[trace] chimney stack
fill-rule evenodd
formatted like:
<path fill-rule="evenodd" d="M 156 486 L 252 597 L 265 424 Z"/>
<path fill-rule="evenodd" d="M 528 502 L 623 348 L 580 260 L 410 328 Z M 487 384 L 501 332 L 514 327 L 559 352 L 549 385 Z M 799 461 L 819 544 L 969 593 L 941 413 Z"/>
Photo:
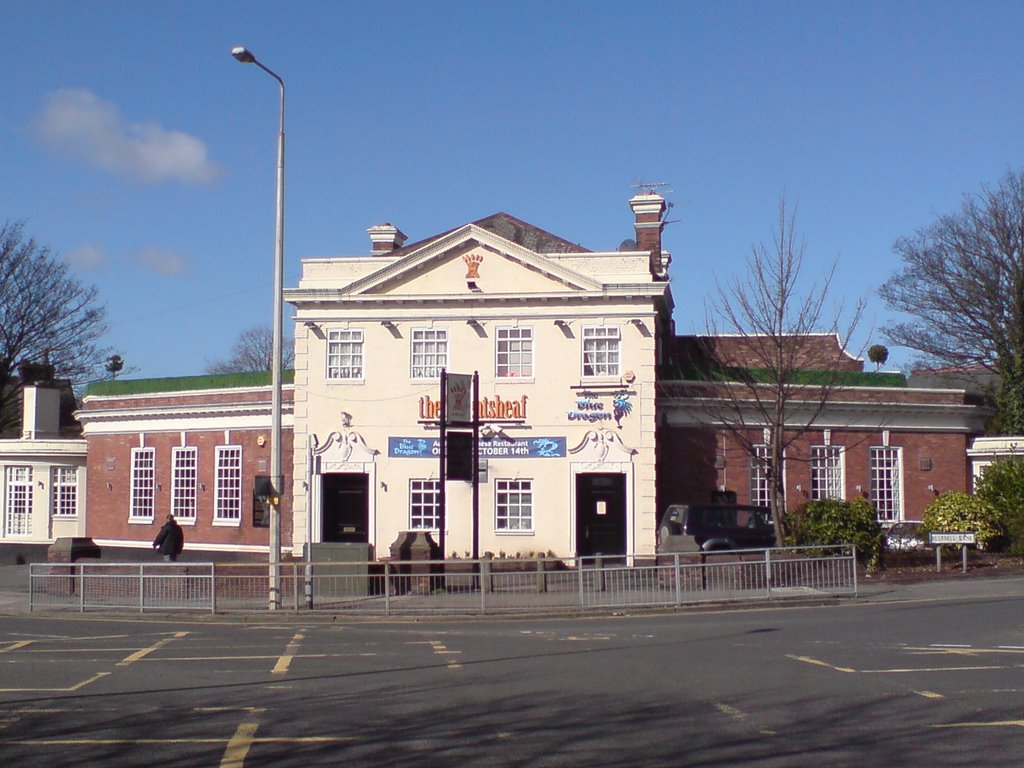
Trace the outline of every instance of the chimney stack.
<path fill-rule="evenodd" d="M 664 280 L 667 276 L 667 260 L 663 258 L 662 245 L 662 232 L 665 224 L 664 217 L 667 209 L 664 197 L 655 193 L 644 193 L 635 196 L 629 200 L 629 204 L 634 213 L 635 219 L 634 225 L 636 234 L 637 250 L 650 252 L 651 274 L 657 278 Z"/>
<path fill-rule="evenodd" d="M 55 386 L 30 382 L 22 387 L 23 420 L 22 425 L 22 438 L 29 440 L 54 439 L 60 436 L 60 390 Z"/>
<path fill-rule="evenodd" d="M 408 237 L 390 222 L 372 226 L 366 230 L 370 237 L 372 245 L 371 255 L 385 255 L 403 246 Z"/>

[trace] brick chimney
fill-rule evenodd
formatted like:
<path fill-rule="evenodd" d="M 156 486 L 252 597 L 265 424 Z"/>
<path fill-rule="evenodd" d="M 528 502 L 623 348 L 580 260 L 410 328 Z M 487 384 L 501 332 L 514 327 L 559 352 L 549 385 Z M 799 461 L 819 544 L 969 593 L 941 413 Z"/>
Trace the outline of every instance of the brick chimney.
<path fill-rule="evenodd" d="M 372 245 L 371 255 L 385 255 L 403 246 L 408 237 L 390 222 L 372 226 L 366 230 L 370 237 Z"/>
<path fill-rule="evenodd" d="M 666 201 L 662 196 L 655 193 L 637 194 L 629 200 L 629 204 L 634 213 L 635 219 L 634 225 L 636 234 L 637 250 L 650 252 L 651 274 L 657 278 L 664 279 L 667 271 L 667 262 L 663 259 L 662 248 L 662 234 L 666 209 Z"/>

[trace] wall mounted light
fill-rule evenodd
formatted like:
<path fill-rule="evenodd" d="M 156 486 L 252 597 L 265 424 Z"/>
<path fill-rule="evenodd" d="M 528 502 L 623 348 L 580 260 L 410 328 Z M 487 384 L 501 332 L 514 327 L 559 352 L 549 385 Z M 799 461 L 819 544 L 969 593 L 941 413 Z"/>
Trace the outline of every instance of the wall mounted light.
<path fill-rule="evenodd" d="M 642 336 L 647 337 L 651 337 L 651 332 L 643 320 L 637 318 L 633 318 L 628 322 L 636 327 Z"/>
<path fill-rule="evenodd" d="M 310 321 L 305 321 L 304 326 L 315 336 L 321 340 L 325 340 L 326 338 L 322 328 L 317 323 Z"/>
<path fill-rule="evenodd" d="M 857 493 L 861 493 L 862 491 L 862 486 L 858 484 L 859 485 L 855 485 L 855 490 Z"/>
<path fill-rule="evenodd" d="M 113 486 L 112 482 L 107 482 L 106 485 L 106 487 L 108 491 L 112 491 L 113 490 Z"/>
<path fill-rule="evenodd" d="M 347 428 L 351 426 L 353 419 L 352 415 L 346 411 L 342 411 L 340 414 L 342 427 Z"/>

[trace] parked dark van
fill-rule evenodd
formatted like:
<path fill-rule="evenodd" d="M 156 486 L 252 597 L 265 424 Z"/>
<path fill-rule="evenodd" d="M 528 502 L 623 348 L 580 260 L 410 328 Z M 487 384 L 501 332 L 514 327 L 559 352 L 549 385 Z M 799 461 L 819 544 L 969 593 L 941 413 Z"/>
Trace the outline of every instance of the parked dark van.
<path fill-rule="evenodd" d="M 753 549 L 775 547 L 775 534 L 769 507 L 732 504 L 711 505 L 670 505 L 663 515 L 659 527 L 659 552 L 705 552 L 735 549 Z"/>

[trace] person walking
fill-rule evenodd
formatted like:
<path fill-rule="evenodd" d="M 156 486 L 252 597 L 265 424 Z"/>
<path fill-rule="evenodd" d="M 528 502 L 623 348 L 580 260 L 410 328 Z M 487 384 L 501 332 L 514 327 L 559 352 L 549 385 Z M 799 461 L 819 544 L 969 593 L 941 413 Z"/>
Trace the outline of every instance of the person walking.
<path fill-rule="evenodd" d="M 174 518 L 173 514 L 168 514 L 165 524 L 161 528 L 153 542 L 153 548 L 159 550 L 165 562 L 175 562 L 183 549 L 184 538 L 182 530 Z"/>

